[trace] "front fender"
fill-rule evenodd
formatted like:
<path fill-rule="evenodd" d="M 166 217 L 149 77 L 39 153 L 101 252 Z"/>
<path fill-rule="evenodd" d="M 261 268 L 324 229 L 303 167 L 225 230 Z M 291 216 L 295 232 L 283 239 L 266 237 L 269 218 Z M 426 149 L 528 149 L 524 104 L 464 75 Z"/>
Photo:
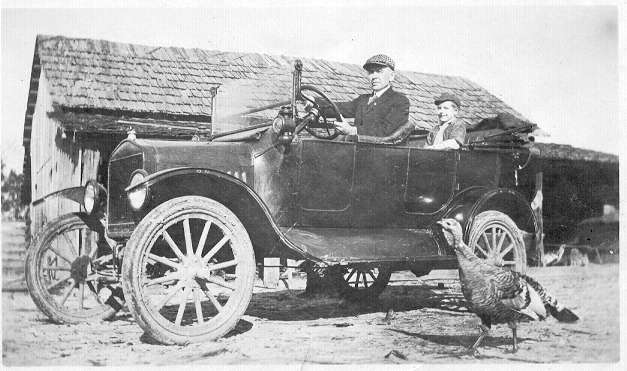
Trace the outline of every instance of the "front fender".
<path fill-rule="evenodd" d="M 60 198 L 69 200 L 77 203 L 83 206 L 83 202 L 85 189 L 85 186 L 79 186 L 75 187 L 72 187 L 56 191 L 49 194 L 32 202 L 32 206 L 37 206 L 41 204 L 54 198 Z M 103 200 L 103 201 L 107 199 L 106 195 L 107 191 L 105 187 L 101 184 L 93 180 L 89 180 L 86 184 L 90 182 L 94 184 L 98 189 L 99 195 L 99 199 Z M 101 211 L 105 209 L 100 204 L 98 210 Z"/>
<path fill-rule="evenodd" d="M 53 198 L 61 198 L 73 201 L 82 205 L 84 193 L 84 187 L 79 186 L 77 187 L 73 187 L 60 190 L 51 193 L 47 195 L 32 202 L 32 206 L 36 206 L 45 202 Z"/>
<path fill-rule="evenodd" d="M 78 217 L 92 230 L 96 232 L 101 236 L 105 237 L 105 227 L 101 219 L 97 216 L 84 213 L 80 212 L 81 213 L 73 213 Z"/>
<path fill-rule="evenodd" d="M 251 238 L 257 259 L 267 256 L 285 256 L 297 259 L 309 259 L 319 262 L 320 260 L 302 249 L 286 238 L 277 225 L 269 210 L 257 193 L 247 184 L 243 181 L 220 171 L 203 168 L 174 168 L 161 171 L 146 177 L 143 182 L 126 189 L 127 193 L 140 186 L 148 187 L 151 199 L 142 213 L 147 213 L 155 207 L 173 198 L 194 195 L 207 197 L 222 203 L 237 215 L 244 225 Z"/>

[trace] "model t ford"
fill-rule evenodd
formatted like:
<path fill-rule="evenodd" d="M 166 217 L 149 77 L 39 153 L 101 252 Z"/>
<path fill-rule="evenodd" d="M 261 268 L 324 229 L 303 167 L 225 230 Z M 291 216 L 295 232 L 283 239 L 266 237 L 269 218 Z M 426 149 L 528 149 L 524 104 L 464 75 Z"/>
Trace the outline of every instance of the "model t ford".
<path fill-rule="evenodd" d="M 318 88 L 300 84 L 300 69 L 295 70 L 291 103 L 280 108 L 273 122 L 189 141 L 163 141 L 130 138 L 120 143 L 109 159 L 108 190 L 90 181 L 81 192 L 86 213 L 64 217 L 37 238 L 27 257 L 28 284 L 33 297 L 41 309 L 53 319 L 66 322 L 107 317 L 113 311 L 110 293 L 121 279 L 127 305 L 140 326 L 151 336 L 162 343 L 184 343 L 218 338 L 232 329 L 246 310 L 252 295 L 257 263 L 270 256 L 304 260 L 322 267 L 333 267 L 342 277 L 343 292 L 353 298 L 373 298 L 384 289 L 393 270 L 410 270 L 421 276 L 433 269 L 457 267 L 454 253 L 446 244 L 434 222 L 453 217 L 463 225 L 467 243 L 475 249 L 477 255 L 499 265 L 522 271 L 535 253 L 536 220 L 529 204 L 534 192 L 528 165 L 531 153 L 526 144 L 531 126 L 477 133 L 459 150 L 435 150 L 425 148 L 419 136 L 402 145 L 377 144 L 338 140 L 331 120 L 342 118 L 336 107 L 336 117 L 323 117 L 316 108 L 306 112 L 298 107 L 313 94 L 335 106 Z"/>

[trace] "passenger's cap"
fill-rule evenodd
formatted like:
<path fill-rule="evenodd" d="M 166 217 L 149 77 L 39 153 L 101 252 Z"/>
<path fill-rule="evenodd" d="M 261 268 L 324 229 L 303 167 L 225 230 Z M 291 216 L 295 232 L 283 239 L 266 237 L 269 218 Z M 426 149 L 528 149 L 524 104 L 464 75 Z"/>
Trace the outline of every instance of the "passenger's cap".
<path fill-rule="evenodd" d="M 459 98 L 456 96 L 452 94 L 448 93 L 444 93 L 439 96 L 434 100 L 435 105 L 439 105 L 444 102 L 449 101 L 453 102 L 454 103 L 459 107 L 461 106 L 461 102 Z"/>

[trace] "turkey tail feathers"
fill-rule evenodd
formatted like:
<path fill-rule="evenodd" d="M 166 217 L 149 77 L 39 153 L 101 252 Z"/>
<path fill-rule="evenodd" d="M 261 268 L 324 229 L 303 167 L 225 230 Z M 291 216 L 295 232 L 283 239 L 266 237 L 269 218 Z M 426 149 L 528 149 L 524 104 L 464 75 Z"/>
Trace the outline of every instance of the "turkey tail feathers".
<path fill-rule="evenodd" d="M 558 309 L 557 307 L 547 306 L 550 314 L 558 320 L 558 321 L 563 322 L 569 323 L 576 322 L 579 318 L 576 314 L 567 308 Z"/>
<path fill-rule="evenodd" d="M 576 322 L 579 318 L 576 314 L 567 308 L 561 306 L 556 299 L 549 294 L 537 281 L 532 278 L 528 276 L 524 275 L 525 280 L 538 294 L 542 300 L 545 307 L 552 316 L 561 322 Z"/>

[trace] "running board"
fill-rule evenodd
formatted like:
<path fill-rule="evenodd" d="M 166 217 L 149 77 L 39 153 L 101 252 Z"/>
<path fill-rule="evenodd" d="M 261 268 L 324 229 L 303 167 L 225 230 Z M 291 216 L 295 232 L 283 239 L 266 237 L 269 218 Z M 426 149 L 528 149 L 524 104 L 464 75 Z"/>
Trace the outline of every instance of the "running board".
<path fill-rule="evenodd" d="M 337 228 L 311 228 L 303 227 L 293 228 L 281 227 L 282 232 L 289 240 L 306 252 L 327 262 L 386 261 L 447 260 L 451 257 L 438 247 L 429 230 L 420 229 L 373 229 L 369 228 L 359 229 Z"/>

